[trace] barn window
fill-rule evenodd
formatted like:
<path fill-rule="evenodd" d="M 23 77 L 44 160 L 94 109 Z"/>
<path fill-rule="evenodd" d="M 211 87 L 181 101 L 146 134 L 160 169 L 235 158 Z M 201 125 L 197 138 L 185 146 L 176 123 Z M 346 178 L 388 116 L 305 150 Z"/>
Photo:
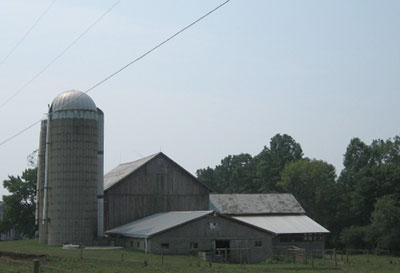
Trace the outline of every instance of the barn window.
<path fill-rule="evenodd" d="M 262 241 L 255 241 L 254 246 L 257 247 L 262 247 Z"/>
<path fill-rule="evenodd" d="M 190 244 L 190 248 L 193 249 L 198 249 L 198 243 L 196 242 L 191 242 Z"/>
<path fill-rule="evenodd" d="M 169 243 L 161 243 L 161 248 L 165 249 L 169 249 Z"/>

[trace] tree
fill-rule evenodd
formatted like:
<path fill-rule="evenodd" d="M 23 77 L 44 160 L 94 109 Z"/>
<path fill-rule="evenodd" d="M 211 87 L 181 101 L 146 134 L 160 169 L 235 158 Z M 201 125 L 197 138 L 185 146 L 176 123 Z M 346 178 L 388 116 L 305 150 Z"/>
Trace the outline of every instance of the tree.
<path fill-rule="evenodd" d="M 372 221 L 369 227 L 369 241 L 373 244 L 378 248 L 382 248 L 396 251 L 400 250 L 400 207 L 399 200 L 393 195 L 387 195 L 378 199 L 375 205 L 374 211 L 372 213 Z"/>
<path fill-rule="evenodd" d="M 334 166 L 323 161 L 319 160 L 311 160 L 307 158 L 294 162 L 288 163 L 283 170 L 281 174 L 281 180 L 278 185 L 285 191 L 293 194 L 303 207 L 309 216 L 321 224 L 329 229 L 333 223 L 333 216 L 336 210 L 336 194 L 337 190 L 335 181 L 336 175 Z"/>
<path fill-rule="evenodd" d="M 371 214 L 374 209 L 374 205 L 377 200 L 382 197 L 389 194 L 394 194 L 398 200 L 400 196 L 400 139 L 397 135 L 394 139 L 382 140 L 374 140 L 371 145 L 367 145 L 357 138 L 352 139 L 348 147 L 344 156 L 344 168 L 341 173 L 338 181 L 341 187 L 342 199 L 347 202 L 344 206 L 343 216 L 348 220 L 348 225 L 360 226 L 364 226 L 370 223 Z"/>
<path fill-rule="evenodd" d="M 23 172 L 21 177 L 9 176 L 9 179 L 3 181 L 3 186 L 9 191 L 10 195 L 3 196 L 4 207 L 5 209 L 3 218 L 0 222 L 0 228 L 2 232 L 6 232 L 12 228 L 14 228 L 18 234 L 24 235 L 29 237 L 33 237 L 36 230 L 35 223 L 35 201 L 37 173 L 37 168 L 33 169 L 28 169 Z"/>
<path fill-rule="evenodd" d="M 230 155 L 221 160 L 221 163 L 213 169 L 208 167 L 205 169 L 200 169 L 196 171 L 199 180 L 208 185 L 214 190 L 219 193 L 242 193 L 244 192 L 249 193 L 254 192 L 258 189 L 252 185 L 254 172 L 253 159 L 250 154 L 240 154 L 238 155 Z"/>
<path fill-rule="evenodd" d="M 209 186 L 218 193 L 261 193 L 280 192 L 281 190 L 277 185 L 282 170 L 287 163 L 295 161 L 302 158 L 303 154 L 301 147 L 293 138 L 285 134 L 281 135 L 277 134 L 270 140 L 270 147 L 265 147 L 256 157 L 252 157 L 250 154 L 244 153 L 237 155 L 230 155 L 221 160 L 221 163 L 213 169 L 209 167 L 197 170 L 196 173 L 199 180 Z"/>
<path fill-rule="evenodd" d="M 275 192 L 279 192 L 282 190 L 277 183 L 278 183 L 281 177 L 281 172 L 287 163 L 293 162 L 302 158 L 303 154 L 301 146 L 290 136 L 286 134 L 276 134 L 270 141 L 270 145 L 269 149 L 266 145 L 261 153 L 255 157 L 256 173 L 256 183 L 259 184 L 259 191 L 264 193 Z"/>

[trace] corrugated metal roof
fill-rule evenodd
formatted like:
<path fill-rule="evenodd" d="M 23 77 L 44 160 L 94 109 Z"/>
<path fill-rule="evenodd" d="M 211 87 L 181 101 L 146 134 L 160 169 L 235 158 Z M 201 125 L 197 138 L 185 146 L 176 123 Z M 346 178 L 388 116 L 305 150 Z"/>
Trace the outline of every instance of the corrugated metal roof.
<path fill-rule="evenodd" d="M 117 167 L 113 169 L 104 176 L 104 190 L 106 190 L 130 174 L 138 169 L 152 159 L 158 155 L 160 153 L 158 153 L 140 159 L 135 161 L 118 165 Z"/>
<path fill-rule="evenodd" d="M 210 194 L 210 205 L 209 209 L 226 214 L 234 214 L 240 215 L 251 214 L 305 214 L 305 211 L 297 201 L 292 194 L 285 193 L 287 194 Z"/>
<path fill-rule="evenodd" d="M 94 102 L 87 94 L 80 91 L 75 90 L 71 90 L 62 93 L 57 96 L 52 102 L 50 111 L 53 112 L 67 110 L 88 110 L 96 112 L 97 108 Z"/>
<path fill-rule="evenodd" d="M 140 219 L 105 232 L 108 234 L 116 234 L 128 237 L 132 237 L 145 238 L 150 237 L 156 234 L 169 229 L 180 225 L 190 221 L 204 216 L 213 213 L 213 211 L 175 211 L 171 212 L 158 213 L 141 219 Z"/>
<path fill-rule="evenodd" d="M 234 216 L 235 219 L 266 230 L 279 234 L 284 234 L 307 233 L 329 233 L 329 231 L 314 221 L 306 215 L 272 215 L 270 216 Z"/>

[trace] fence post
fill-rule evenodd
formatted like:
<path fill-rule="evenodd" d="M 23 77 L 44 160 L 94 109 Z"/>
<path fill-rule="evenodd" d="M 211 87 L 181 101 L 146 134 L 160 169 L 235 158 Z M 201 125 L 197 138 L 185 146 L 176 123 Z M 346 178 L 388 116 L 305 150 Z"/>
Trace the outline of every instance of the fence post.
<path fill-rule="evenodd" d="M 334 255 L 335 263 L 335 267 L 337 267 L 337 254 L 335 249 L 334 251 Z"/>
<path fill-rule="evenodd" d="M 33 263 L 34 267 L 33 265 L 33 273 L 39 273 L 40 271 L 40 261 L 38 260 L 34 260 Z"/>
<path fill-rule="evenodd" d="M 296 262 L 295 257 L 296 259 L 295 254 L 295 252 L 293 248 L 292 255 L 293 264 L 297 263 Z"/>
<path fill-rule="evenodd" d="M 311 253 L 312 266 L 314 269 L 314 263 L 313 250 Z"/>
<path fill-rule="evenodd" d="M 346 250 L 346 260 L 348 264 L 349 262 L 349 252 L 347 248 Z"/>

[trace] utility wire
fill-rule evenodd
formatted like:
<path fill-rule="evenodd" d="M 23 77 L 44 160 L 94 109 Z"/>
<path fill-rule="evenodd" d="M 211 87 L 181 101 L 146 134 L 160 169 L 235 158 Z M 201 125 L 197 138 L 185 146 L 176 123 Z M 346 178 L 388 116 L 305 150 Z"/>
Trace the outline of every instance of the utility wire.
<path fill-rule="evenodd" d="M 88 93 L 105 82 L 113 77 L 130 66 L 148 55 L 160 47 L 180 34 L 202 20 L 222 7 L 231 0 L 227 0 L 216 7 L 188 25 L 183 28 L 172 35 L 141 55 L 111 74 L 102 80 L 98 82 L 91 87 L 85 91 L 81 95 L 70 101 L 60 106 L 60 110 L 61 109 L 78 99 L 84 94 Z M 10 137 L 1 142 L 0 143 L 0 147 L 29 129 L 41 122 L 41 119 L 22 130 Z M 51 115 L 55 112 L 51 112 L 47 115 Z"/>
<path fill-rule="evenodd" d="M 33 77 L 28 81 L 19 89 L 15 92 L 7 99 L 0 105 L 0 109 L 2 108 L 26 88 L 35 80 L 42 74 L 53 64 L 63 55 L 74 45 L 83 37 L 101 20 L 122 0 L 118 0 L 106 11 L 98 18 L 87 28 L 74 40 L 55 57 L 42 69 Z"/>
<path fill-rule="evenodd" d="M 38 18 L 34 23 L 23 36 L 9 52 L 6 56 L 1 59 L 0 64 L 1 66 L 12 54 L 22 43 L 25 39 L 36 26 L 46 14 L 50 9 L 56 1 L 57 0 L 53 0 Z"/>

